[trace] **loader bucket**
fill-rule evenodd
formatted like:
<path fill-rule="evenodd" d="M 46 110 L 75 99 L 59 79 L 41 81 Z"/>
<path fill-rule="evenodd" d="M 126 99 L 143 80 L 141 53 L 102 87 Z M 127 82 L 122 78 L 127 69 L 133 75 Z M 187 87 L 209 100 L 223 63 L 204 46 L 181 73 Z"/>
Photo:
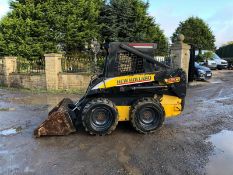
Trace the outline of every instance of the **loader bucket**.
<path fill-rule="evenodd" d="M 70 104 L 71 106 L 73 105 L 73 101 L 71 99 L 65 98 L 55 107 L 49 112 L 48 117 L 38 128 L 34 130 L 34 134 L 36 137 L 47 136 L 59 136 L 68 135 L 76 131 L 74 124 L 75 113 L 70 109 Z"/>

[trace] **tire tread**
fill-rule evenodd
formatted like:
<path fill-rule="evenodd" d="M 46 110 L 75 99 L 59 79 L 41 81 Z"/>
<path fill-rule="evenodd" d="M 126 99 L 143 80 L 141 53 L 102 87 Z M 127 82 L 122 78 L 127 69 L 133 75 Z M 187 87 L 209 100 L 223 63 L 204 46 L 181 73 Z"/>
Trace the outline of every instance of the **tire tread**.
<path fill-rule="evenodd" d="M 165 118 L 164 115 L 165 117 L 165 112 L 163 107 L 160 102 L 156 99 L 152 98 L 142 98 L 140 99 L 133 104 L 135 105 L 132 105 L 131 112 L 130 120 L 131 124 L 136 131 L 142 134 L 148 134 L 153 133 L 160 128 L 163 124 Z M 145 102 L 149 102 L 154 104 L 156 105 L 162 110 L 163 114 L 162 120 L 160 122 L 157 128 L 157 129 L 150 131 L 148 131 L 146 132 L 137 127 L 135 120 L 134 114 L 136 113 L 138 106 L 140 106 L 144 104 Z"/>
<path fill-rule="evenodd" d="M 95 99 L 94 99 L 88 102 L 83 109 L 82 114 L 82 122 L 85 129 L 85 131 L 89 132 L 90 135 L 97 135 L 102 136 L 111 134 L 116 128 L 116 125 L 117 127 L 119 117 L 117 109 L 114 103 L 111 101 L 105 98 L 97 98 Z M 116 114 L 116 119 L 114 123 L 109 129 L 107 132 L 99 133 L 92 131 L 90 129 L 89 130 L 87 125 L 86 125 L 84 117 L 86 116 L 89 110 L 89 109 L 91 106 L 97 104 L 95 103 L 99 103 L 107 105 L 116 111 L 117 115 Z"/>

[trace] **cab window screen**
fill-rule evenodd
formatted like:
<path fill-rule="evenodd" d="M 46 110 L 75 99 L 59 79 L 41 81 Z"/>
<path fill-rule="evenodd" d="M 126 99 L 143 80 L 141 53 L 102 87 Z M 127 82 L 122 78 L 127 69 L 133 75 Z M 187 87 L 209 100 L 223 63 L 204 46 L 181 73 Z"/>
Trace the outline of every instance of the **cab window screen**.
<path fill-rule="evenodd" d="M 122 52 L 118 53 L 116 64 L 117 73 L 119 76 L 124 75 L 128 75 L 132 74 L 143 73 L 145 72 L 143 64 L 143 60 L 142 58 L 135 55 L 131 53 L 127 52 Z"/>

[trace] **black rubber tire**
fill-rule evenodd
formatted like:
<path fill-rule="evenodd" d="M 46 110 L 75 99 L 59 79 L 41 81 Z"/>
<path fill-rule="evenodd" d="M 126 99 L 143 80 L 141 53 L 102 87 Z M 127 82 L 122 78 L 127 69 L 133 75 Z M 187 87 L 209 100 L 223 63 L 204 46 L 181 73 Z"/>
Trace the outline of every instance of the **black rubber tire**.
<path fill-rule="evenodd" d="M 98 98 L 92 100 L 86 104 L 83 110 L 82 115 L 82 122 L 85 129 L 88 132 L 92 135 L 98 135 L 102 136 L 103 135 L 107 135 L 114 131 L 118 123 L 118 112 L 116 107 L 113 102 L 107 99 L 102 98 Z"/>
<path fill-rule="evenodd" d="M 181 104 L 182 110 L 180 111 L 183 111 L 185 106 L 185 101 L 186 103 L 185 98 L 186 97 L 182 98 L 182 100 Z"/>
<path fill-rule="evenodd" d="M 143 98 L 139 100 L 133 105 L 132 106 L 130 118 L 130 121 L 132 125 L 138 132 L 143 134 L 152 133 L 156 130 L 162 126 L 165 118 L 165 114 L 164 109 L 158 100 L 157 100 L 153 98 Z M 142 115 L 139 115 L 144 111 L 152 115 L 148 117 L 146 117 L 144 112 L 142 117 Z M 147 122 L 146 122 L 142 118 L 148 118 L 151 120 Z"/>

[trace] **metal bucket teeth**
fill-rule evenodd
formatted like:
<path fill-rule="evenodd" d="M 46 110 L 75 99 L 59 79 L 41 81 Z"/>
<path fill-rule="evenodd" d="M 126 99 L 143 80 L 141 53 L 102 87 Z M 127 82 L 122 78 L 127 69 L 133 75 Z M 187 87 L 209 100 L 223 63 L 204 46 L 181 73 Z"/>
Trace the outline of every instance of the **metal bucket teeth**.
<path fill-rule="evenodd" d="M 69 107 L 70 104 L 73 104 L 73 101 L 67 98 L 65 99 L 64 99 L 55 107 L 49 112 L 48 119 L 46 119 L 36 130 L 35 128 L 34 134 L 36 137 L 47 136 L 57 136 L 68 135 L 74 132 L 76 132 L 76 130 L 73 123 L 71 114 L 74 113 Z"/>

